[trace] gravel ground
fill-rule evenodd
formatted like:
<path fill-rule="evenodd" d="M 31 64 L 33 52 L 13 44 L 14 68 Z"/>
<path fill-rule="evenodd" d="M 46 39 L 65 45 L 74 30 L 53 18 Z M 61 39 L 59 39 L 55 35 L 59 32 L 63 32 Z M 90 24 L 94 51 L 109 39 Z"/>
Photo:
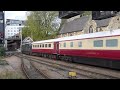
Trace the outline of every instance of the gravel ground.
<path fill-rule="evenodd" d="M 56 69 L 45 65 L 39 64 L 41 63 L 33 62 L 34 65 L 45 73 L 52 79 L 63 79 L 64 77 L 57 72 L 56 73 Z"/>
<path fill-rule="evenodd" d="M 49 66 L 43 65 L 39 63 L 35 62 L 33 62 L 35 66 L 44 72 L 52 79 L 68 79 L 68 71 L 64 70 L 57 69 Z M 90 79 L 86 77 L 81 75 L 77 75 L 77 78 L 75 79 Z"/>
<path fill-rule="evenodd" d="M 10 56 L 12 57 L 5 58 L 5 59 L 11 67 L 13 71 L 14 70 L 15 71 L 22 76 L 23 76 L 24 80 L 26 78 L 23 73 L 21 69 L 21 62 L 20 58 L 19 58 L 15 56 Z M 9 67 L 5 67 L 9 69 L 11 68 Z"/>
<path fill-rule="evenodd" d="M 33 56 L 30 56 L 35 58 L 38 59 L 43 59 L 47 61 L 56 63 L 65 65 L 69 65 L 69 66 L 81 69 L 86 70 L 92 71 L 100 73 L 107 75 L 110 75 L 120 78 L 120 71 L 113 70 L 102 68 L 91 66 L 79 64 L 70 63 L 68 64 L 67 62 L 61 61 L 50 60 L 46 58 L 37 57 Z"/>

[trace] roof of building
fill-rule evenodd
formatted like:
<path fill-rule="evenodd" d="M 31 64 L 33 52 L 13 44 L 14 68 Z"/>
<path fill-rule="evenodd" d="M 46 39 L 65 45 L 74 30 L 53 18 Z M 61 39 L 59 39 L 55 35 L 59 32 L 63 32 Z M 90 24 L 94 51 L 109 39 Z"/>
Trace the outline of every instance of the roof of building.
<path fill-rule="evenodd" d="M 27 37 L 21 42 L 33 42 L 32 38 L 28 37 Z"/>
<path fill-rule="evenodd" d="M 74 21 L 66 22 L 62 28 L 59 33 L 61 34 L 71 32 L 84 30 L 83 29 L 86 23 L 89 19 L 91 17 L 87 16 L 84 16 L 79 18 L 72 20 Z"/>
<path fill-rule="evenodd" d="M 97 25 L 97 27 L 103 27 L 108 26 L 111 19 L 112 18 L 106 18 L 108 19 L 96 20 L 95 21 Z"/>

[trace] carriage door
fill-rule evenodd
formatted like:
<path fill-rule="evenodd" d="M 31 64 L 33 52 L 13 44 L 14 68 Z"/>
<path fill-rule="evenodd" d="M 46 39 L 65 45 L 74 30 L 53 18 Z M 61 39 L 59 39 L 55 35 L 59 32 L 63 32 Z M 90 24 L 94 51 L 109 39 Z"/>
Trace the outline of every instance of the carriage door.
<path fill-rule="evenodd" d="M 59 42 L 55 42 L 54 45 L 54 49 L 56 54 L 60 53 L 59 52 Z"/>

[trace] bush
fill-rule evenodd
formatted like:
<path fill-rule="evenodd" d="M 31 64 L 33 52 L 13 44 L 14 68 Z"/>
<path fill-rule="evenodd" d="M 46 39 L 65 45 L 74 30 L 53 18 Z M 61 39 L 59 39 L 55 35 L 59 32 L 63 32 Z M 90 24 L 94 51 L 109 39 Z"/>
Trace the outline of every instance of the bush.
<path fill-rule="evenodd" d="M 0 47 L 0 56 L 5 56 L 5 48 L 4 47 Z"/>

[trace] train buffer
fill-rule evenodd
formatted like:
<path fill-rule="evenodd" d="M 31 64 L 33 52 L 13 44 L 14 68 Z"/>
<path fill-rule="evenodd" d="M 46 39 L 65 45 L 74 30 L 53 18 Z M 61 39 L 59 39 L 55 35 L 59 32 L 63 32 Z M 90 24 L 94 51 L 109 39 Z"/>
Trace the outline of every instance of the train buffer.
<path fill-rule="evenodd" d="M 68 74 L 70 79 L 75 79 L 77 75 L 76 72 L 72 71 L 71 70 Z"/>

